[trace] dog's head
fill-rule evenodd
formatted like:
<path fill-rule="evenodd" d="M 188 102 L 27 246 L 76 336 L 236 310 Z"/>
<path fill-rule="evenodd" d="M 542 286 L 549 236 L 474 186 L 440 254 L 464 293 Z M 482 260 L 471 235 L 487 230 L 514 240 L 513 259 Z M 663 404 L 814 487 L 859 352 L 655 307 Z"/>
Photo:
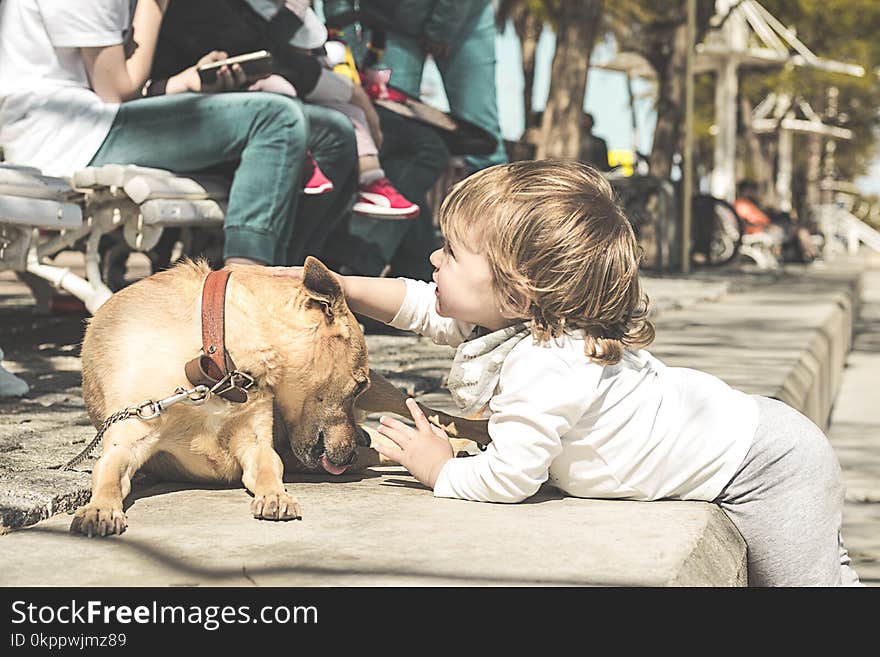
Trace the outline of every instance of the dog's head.
<path fill-rule="evenodd" d="M 285 369 L 290 374 L 280 378 L 273 386 L 276 402 L 288 427 L 291 448 L 295 456 L 308 467 L 321 467 L 332 474 L 341 474 L 356 458 L 356 445 L 369 445 L 369 437 L 356 423 L 354 412 L 355 399 L 370 385 L 366 343 L 358 322 L 347 306 L 342 289 L 333 274 L 317 259 L 310 257 L 305 262 L 302 286 L 293 306 L 300 329 Z"/>

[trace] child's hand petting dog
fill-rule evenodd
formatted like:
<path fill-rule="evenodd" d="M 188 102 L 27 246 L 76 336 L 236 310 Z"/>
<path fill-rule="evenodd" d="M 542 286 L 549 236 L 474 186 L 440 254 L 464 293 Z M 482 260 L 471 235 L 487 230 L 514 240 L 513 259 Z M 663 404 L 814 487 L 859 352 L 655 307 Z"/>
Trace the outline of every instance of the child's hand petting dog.
<path fill-rule="evenodd" d="M 398 420 L 384 416 L 380 418 L 379 432 L 391 440 L 393 444 L 376 443 L 375 447 L 380 454 L 401 464 L 421 483 L 433 489 L 435 483 L 440 471 L 445 463 L 455 456 L 447 434 L 441 429 L 430 424 L 413 398 L 407 398 L 406 404 L 411 413 L 416 426 L 412 428 Z"/>
<path fill-rule="evenodd" d="M 272 272 L 273 276 L 280 276 L 293 278 L 300 281 L 303 277 L 304 266 L 293 266 L 291 267 L 272 267 L 273 271 Z"/>
<path fill-rule="evenodd" d="M 288 277 L 298 280 L 302 280 L 303 278 L 304 266 L 279 267 L 271 267 L 273 276 Z M 340 285 L 343 285 L 344 279 L 340 274 L 328 269 L 329 272 L 339 281 Z"/>

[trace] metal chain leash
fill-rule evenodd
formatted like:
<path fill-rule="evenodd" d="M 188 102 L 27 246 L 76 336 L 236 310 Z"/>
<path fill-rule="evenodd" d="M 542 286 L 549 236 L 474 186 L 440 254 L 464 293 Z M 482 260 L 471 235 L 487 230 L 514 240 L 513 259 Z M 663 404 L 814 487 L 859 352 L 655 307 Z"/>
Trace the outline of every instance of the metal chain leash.
<path fill-rule="evenodd" d="M 181 387 L 176 388 L 174 394 L 161 400 L 146 400 L 138 404 L 113 413 L 105 419 L 96 435 L 88 445 L 78 454 L 64 465 L 51 467 L 50 469 L 70 470 L 88 458 L 101 441 L 104 434 L 110 426 L 116 422 L 133 417 L 143 420 L 153 420 L 169 407 L 177 403 L 184 401 L 192 405 L 199 405 L 205 402 L 210 394 L 222 384 L 226 384 L 226 377 L 217 384 L 212 389 L 205 385 L 198 385 L 189 389 Z"/>
<path fill-rule="evenodd" d="M 221 394 L 231 388 L 237 387 L 247 391 L 256 385 L 255 379 L 245 372 L 234 369 L 212 386 L 198 385 L 188 389 L 181 387 L 176 388 L 174 394 L 161 400 L 146 400 L 138 404 L 113 413 L 105 419 L 96 435 L 88 445 L 78 454 L 64 465 L 58 466 L 52 466 L 48 469 L 70 470 L 88 458 L 101 441 L 104 434 L 110 426 L 116 422 L 133 417 L 146 421 L 158 418 L 165 409 L 180 402 L 185 402 L 191 405 L 202 405 L 211 394 Z"/>
<path fill-rule="evenodd" d="M 51 469 L 59 469 L 63 471 L 72 469 L 91 456 L 92 452 L 100 442 L 107 429 L 114 423 L 120 420 L 129 418 L 134 414 L 131 407 L 112 414 L 104 421 L 95 437 L 81 452 L 65 464 L 60 466 L 51 466 Z"/>

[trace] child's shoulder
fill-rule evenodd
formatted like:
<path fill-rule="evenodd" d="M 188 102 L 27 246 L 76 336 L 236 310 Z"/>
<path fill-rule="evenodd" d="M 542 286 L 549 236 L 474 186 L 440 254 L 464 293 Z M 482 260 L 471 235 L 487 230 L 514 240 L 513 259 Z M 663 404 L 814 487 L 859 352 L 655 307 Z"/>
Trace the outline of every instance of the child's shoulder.
<path fill-rule="evenodd" d="M 585 347 L 583 333 L 579 331 L 565 331 L 562 336 L 541 342 L 532 337 L 521 340 L 509 354 L 508 359 L 513 358 L 515 362 L 531 362 L 536 366 L 548 366 L 554 363 L 561 363 L 589 375 L 601 375 L 604 370 L 610 367 L 612 372 L 622 370 L 663 369 L 665 365 L 645 349 L 625 349 L 622 360 L 617 365 L 609 366 L 598 363 L 587 356 L 584 351 Z"/>
<path fill-rule="evenodd" d="M 564 365 L 574 369 L 601 370 L 602 366 L 589 359 L 584 352 L 584 339 L 576 333 L 566 332 L 560 336 L 542 342 L 533 337 L 527 337 L 519 342 L 510 353 L 509 358 L 523 362 L 531 362 L 537 365 L 551 366 L 555 364 Z"/>
<path fill-rule="evenodd" d="M 585 392 L 594 389 L 601 383 L 604 367 L 588 359 L 583 352 L 583 342 L 563 336 L 543 343 L 536 341 L 531 337 L 524 338 L 509 352 L 502 365 L 499 377 L 500 390 L 515 395 L 526 394 L 531 400 L 544 399 L 553 404 L 570 402 L 579 404 L 589 397 Z"/>

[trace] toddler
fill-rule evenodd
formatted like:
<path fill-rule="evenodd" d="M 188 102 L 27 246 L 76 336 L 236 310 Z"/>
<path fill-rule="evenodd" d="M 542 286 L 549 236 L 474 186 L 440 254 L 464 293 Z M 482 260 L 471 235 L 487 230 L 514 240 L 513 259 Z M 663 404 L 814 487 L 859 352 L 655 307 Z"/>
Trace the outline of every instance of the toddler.
<path fill-rule="evenodd" d="M 448 380 L 450 391 L 465 415 L 488 409 L 491 442 L 484 452 L 468 458 L 454 458 L 446 433 L 428 423 L 413 400 L 407 401 L 416 427 L 383 416 L 379 432 L 390 440 L 376 449 L 403 465 L 437 496 L 487 502 L 517 503 L 533 495 L 545 481 L 568 494 L 579 497 L 640 500 L 675 499 L 713 501 L 727 514 L 747 542 L 749 583 L 756 586 L 858 585 L 840 536 L 843 496 L 839 464 L 823 432 L 801 414 L 779 401 L 735 390 L 715 376 L 689 368 L 667 367 L 645 349 L 655 337 L 638 277 L 641 254 L 630 224 L 616 204 L 609 184 L 596 169 L 578 162 L 544 160 L 499 165 L 480 171 L 455 186 L 439 210 L 445 245 L 430 256 L 434 282 L 340 276 L 351 310 L 458 348 Z"/>

